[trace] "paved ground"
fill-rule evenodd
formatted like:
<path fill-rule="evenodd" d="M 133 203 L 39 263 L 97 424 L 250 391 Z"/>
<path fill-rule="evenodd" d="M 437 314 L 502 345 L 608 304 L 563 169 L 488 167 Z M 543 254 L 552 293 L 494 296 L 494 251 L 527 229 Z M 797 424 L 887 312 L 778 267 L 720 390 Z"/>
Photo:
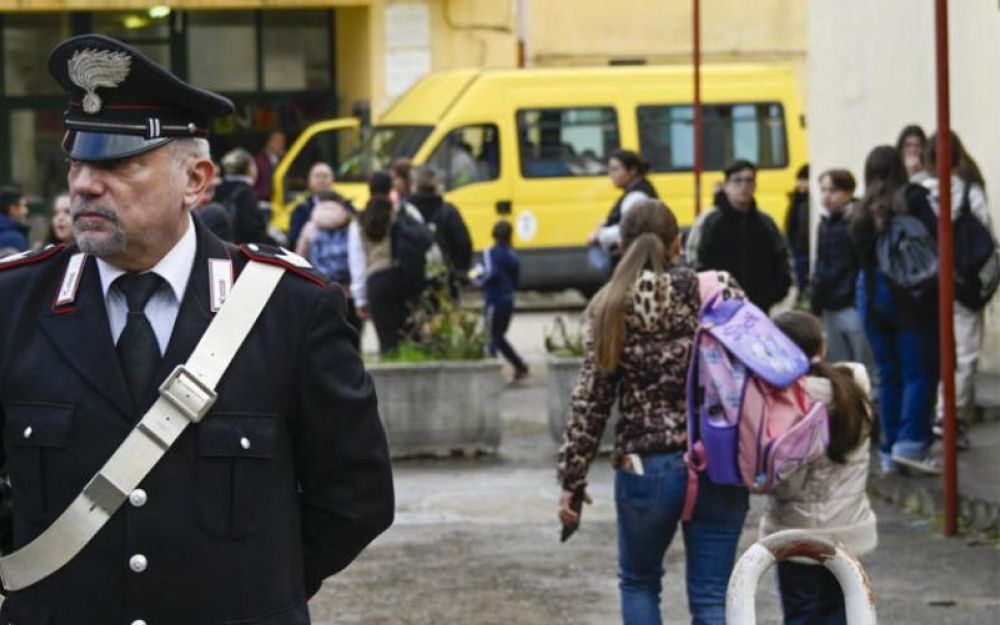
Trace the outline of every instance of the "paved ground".
<path fill-rule="evenodd" d="M 590 476 L 595 504 L 586 509 L 582 529 L 568 544 L 560 545 L 555 515 L 554 446 L 546 426 L 541 330 L 552 323 L 550 312 L 517 316 L 511 337 L 534 366 L 530 384 L 509 388 L 503 397 L 504 440 L 498 457 L 463 460 L 396 462 L 397 523 L 343 573 L 328 581 L 311 605 L 316 625 L 378 624 L 411 625 L 465 624 L 476 625 L 606 624 L 619 622 L 615 573 L 615 533 L 610 470 L 606 457 L 598 460 Z M 907 515 L 878 502 L 881 547 L 864 561 L 874 584 L 881 623 L 915 625 L 986 625 L 1000 623 L 1000 552 L 995 544 L 942 538 L 928 522 Z M 683 584 L 683 548 L 678 542 L 668 552 L 663 609 L 666 624 L 687 623 Z M 780 622 L 771 577 L 767 574 L 757 594 L 760 623 Z M 753 542 L 760 501 L 756 501 L 745 530 L 742 549 Z"/>

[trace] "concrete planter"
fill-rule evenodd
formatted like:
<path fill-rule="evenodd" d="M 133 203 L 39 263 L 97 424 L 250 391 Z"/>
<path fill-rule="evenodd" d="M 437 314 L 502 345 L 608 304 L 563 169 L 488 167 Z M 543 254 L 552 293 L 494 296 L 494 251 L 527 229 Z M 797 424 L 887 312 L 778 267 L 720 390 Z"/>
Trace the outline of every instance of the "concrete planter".
<path fill-rule="evenodd" d="M 547 360 L 548 412 L 548 420 L 550 433 L 554 442 L 559 446 L 563 443 L 565 429 L 571 413 L 571 397 L 576 384 L 582 364 L 582 357 L 566 357 L 549 355 Z M 613 449 L 615 437 L 615 427 L 618 417 L 617 401 L 613 407 L 601 440 L 600 450 L 606 452 Z"/>
<path fill-rule="evenodd" d="M 419 363 L 376 363 L 367 367 L 377 389 L 380 415 L 387 432 L 391 455 L 397 457 L 431 454 L 446 454 L 458 451 L 470 455 L 482 451 L 493 453 L 499 446 L 501 438 L 500 395 L 503 383 L 500 362 L 495 360 Z"/>

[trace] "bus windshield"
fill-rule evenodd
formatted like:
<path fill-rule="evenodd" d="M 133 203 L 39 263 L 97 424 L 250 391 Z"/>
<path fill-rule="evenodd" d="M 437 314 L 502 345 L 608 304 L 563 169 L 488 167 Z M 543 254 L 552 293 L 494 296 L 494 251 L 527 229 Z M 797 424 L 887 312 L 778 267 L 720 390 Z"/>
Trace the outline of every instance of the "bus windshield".
<path fill-rule="evenodd" d="M 362 142 L 340 165 L 337 176 L 337 181 L 348 182 L 365 182 L 373 171 L 388 169 L 397 159 L 413 157 L 432 130 L 433 126 L 377 126 L 371 130 Z"/>

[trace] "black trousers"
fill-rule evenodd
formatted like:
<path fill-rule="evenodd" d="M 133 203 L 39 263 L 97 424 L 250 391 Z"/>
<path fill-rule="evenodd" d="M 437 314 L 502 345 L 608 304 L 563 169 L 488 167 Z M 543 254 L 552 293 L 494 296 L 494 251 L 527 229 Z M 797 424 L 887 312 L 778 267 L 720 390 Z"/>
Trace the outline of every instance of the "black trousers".
<path fill-rule="evenodd" d="M 384 355 L 395 350 L 399 345 L 409 313 L 406 301 L 402 294 L 402 278 L 398 268 L 393 267 L 373 274 L 367 278 L 366 287 L 368 305 L 378 338 L 380 353 Z"/>
<path fill-rule="evenodd" d="M 506 339 L 505 335 L 509 327 L 512 318 L 514 307 L 513 301 L 488 304 L 486 308 L 486 324 L 490 335 L 489 351 L 491 356 L 495 356 L 498 351 L 518 370 L 526 369 L 525 363 Z"/>

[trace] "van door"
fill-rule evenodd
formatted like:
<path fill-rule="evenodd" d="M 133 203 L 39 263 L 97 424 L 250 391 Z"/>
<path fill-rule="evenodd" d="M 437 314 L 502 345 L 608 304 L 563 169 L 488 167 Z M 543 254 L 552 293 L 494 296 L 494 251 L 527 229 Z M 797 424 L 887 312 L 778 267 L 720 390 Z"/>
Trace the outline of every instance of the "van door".
<path fill-rule="evenodd" d="M 591 272 L 586 249 L 588 238 L 605 219 L 620 193 L 607 178 L 607 164 L 610 154 L 621 146 L 616 108 L 610 104 L 566 107 L 521 108 L 516 111 L 518 168 L 514 186 L 513 210 L 515 221 L 516 244 L 522 249 L 522 283 L 524 288 L 545 289 L 580 288 L 590 290 L 604 278 L 599 272 Z"/>
<path fill-rule="evenodd" d="M 360 121 L 356 118 L 341 118 L 316 123 L 310 126 L 299 135 L 277 165 L 273 174 L 270 226 L 287 232 L 292 209 L 306 197 L 308 170 L 317 162 L 325 162 L 335 171 L 345 155 L 351 153 L 360 140 Z"/>
<path fill-rule="evenodd" d="M 494 224 L 501 219 L 510 219 L 510 171 L 514 164 L 502 161 L 501 130 L 495 122 L 482 123 L 471 123 L 458 126 L 444 134 L 425 161 L 425 165 L 434 170 L 445 191 L 445 198 L 459 209 L 471 236 L 474 250 L 481 251 L 492 245 L 491 233 Z"/>

